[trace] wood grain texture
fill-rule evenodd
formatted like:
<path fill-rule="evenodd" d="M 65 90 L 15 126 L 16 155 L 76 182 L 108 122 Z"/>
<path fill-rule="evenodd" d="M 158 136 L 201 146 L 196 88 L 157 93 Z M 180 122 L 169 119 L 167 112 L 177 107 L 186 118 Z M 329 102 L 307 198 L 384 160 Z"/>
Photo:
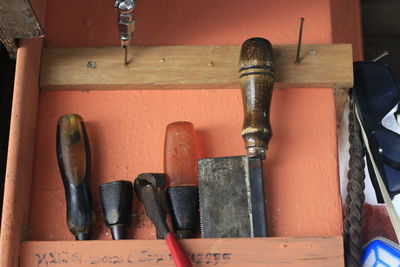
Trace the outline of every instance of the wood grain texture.
<path fill-rule="evenodd" d="M 343 256 L 342 237 L 334 237 L 294 238 L 265 238 L 243 239 L 192 239 L 180 240 L 182 245 L 190 256 L 194 266 L 228 266 L 232 267 L 239 266 L 289 266 L 338 267 L 343 266 Z M 73 267 L 84 266 L 113 266 L 117 267 L 138 266 L 175 266 L 170 258 L 168 250 L 164 240 L 122 240 L 120 241 L 85 241 L 81 242 L 69 241 L 36 242 L 32 241 L 22 243 L 20 262 L 20 267 L 63 266 Z M 93 247 L 97 249 L 88 249 Z"/>
<path fill-rule="evenodd" d="M 236 45 L 204 45 L 200 46 L 138 46 L 130 48 L 129 55 L 130 65 L 123 66 L 123 49 L 116 47 L 75 48 L 45 48 L 43 54 L 40 85 L 42 89 L 71 89 L 80 90 L 103 89 L 214 89 L 228 88 L 233 89 L 239 88 L 238 69 L 240 46 Z M 302 45 L 301 64 L 295 64 L 296 45 L 277 45 L 273 47 L 276 59 L 276 88 L 317 88 L 330 87 L 351 88 L 353 83 L 352 60 L 352 49 L 350 44 L 342 44 L 326 45 L 321 44 L 317 45 Z M 87 66 L 89 61 L 95 62 L 96 68 L 91 69 Z"/>
<path fill-rule="evenodd" d="M 275 70 L 274 57 L 271 44 L 268 40 L 261 38 L 251 38 L 244 42 L 241 49 L 240 60 L 240 80 L 242 97 L 244 112 L 244 120 L 241 134 L 245 144 L 247 155 L 251 157 L 258 157 L 264 160 L 266 156 L 266 151 L 272 135 L 272 131 L 270 121 L 270 111 L 273 89 L 275 78 Z"/>

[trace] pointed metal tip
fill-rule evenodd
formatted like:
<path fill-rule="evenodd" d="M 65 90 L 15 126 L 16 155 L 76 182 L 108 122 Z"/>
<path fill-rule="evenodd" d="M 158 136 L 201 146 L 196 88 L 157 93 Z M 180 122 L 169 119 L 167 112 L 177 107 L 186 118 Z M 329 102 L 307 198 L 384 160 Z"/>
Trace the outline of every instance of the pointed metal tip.
<path fill-rule="evenodd" d="M 111 225 L 110 227 L 113 239 L 113 240 L 117 240 L 126 239 L 126 235 L 127 225 L 119 224 L 115 224 L 117 225 Z"/>
<path fill-rule="evenodd" d="M 90 233 L 87 233 L 81 232 L 79 234 L 78 232 L 75 236 L 75 239 L 80 241 L 83 240 L 90 240 Z"/>
<path fill-rule="evenodd" d="M 127 46 L 123 46 L 125 54 L 124 57 L 124 64 L 125 66 L 129 64 L 128 59 L 128 50 Z"/>

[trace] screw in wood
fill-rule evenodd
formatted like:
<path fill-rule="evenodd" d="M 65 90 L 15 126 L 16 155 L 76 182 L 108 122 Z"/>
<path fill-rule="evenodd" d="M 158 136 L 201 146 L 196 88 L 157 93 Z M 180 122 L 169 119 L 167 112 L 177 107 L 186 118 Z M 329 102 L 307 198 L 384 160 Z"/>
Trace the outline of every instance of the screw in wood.
<path fill-rule="evenodd" d="M 301 49 L 302 35 L 303 29 L 304 19 L 302 16 L 300 19 L 300 25 L 299 36 L 297 50 L 296 58 L 295 63 L 299 64 L 300 62 L 300 53 Z"/>
<path fill-rule="evenodd" d="M 315 49 L 310 49 L 309 52 L 309 54 L 313 54 L 312 55 L 317 53 L 317 50 Z"/>
<path fill-rule="evenodd" d="M 87 64 L 87 68 L 90 69 L 94 69 L 98 66 L 97 65 L 95 61 L 89 61 Z"/>

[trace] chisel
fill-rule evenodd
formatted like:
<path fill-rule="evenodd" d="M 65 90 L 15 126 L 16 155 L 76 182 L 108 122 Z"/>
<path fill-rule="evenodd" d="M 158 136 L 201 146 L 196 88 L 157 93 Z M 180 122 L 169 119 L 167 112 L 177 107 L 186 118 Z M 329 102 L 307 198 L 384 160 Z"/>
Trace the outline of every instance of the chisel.
<path fill-rule="evenodd" d="M 91 167 L 90 148 L 88 138 L 83 120 L 79 115 L 73 114 L 67 114 L 58 119 L 56 138 L 56 147 L 58 163 L 65 190 L 67 209 L 67 224 L 71 233 L 75 236 L 76 240 L 86 240 L 90 239 L 90 230 L 94 216 L 92 210 L 91 196 L 89 188 L 89 182 Z"/>
<path fill-rule="evenodd" d="M 199 217 L 197 163 L 198 155 L 193 123 L 181 121 L 170 123 L 166 129 L 164 155 L 164 169 L 169 182 L 169 186 L 167 190 L 167 195 L 170 205 L 172 221 L 176 235 L 180 238 L 190 238 L 197 227 Z"/>
<path fill-rule="evenodd" d="M 240 80 L 244 112 L 244 121 L 241 134 L 245 142 L 246 156 L 199 159 L 198 163 L 199 173 L 200 216 L 201 224 L 201 236 L 207 238 L 228 237 L 262 237 L 267 235 L 262 165 L 262 161 L 265 157 L 265 152 L 272 134 L 269 118 L 269 113 L 274 81 L 274 63 L 271 42 L 261 38 L 252 38 L 243 43 L 240 56 Z"/>

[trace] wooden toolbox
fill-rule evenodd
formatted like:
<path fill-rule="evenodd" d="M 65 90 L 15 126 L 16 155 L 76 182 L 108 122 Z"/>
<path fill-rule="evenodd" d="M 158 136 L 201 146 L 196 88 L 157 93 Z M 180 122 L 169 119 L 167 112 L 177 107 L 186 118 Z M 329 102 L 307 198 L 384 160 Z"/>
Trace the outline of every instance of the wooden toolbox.
<path fill-rule="evenodd" d="M 261 14 L 266 12 L 272 16 L 284 7 L 283 3 L 267 4 L 260 0 L 249 6 L 235 0 L 230 7 L 212 1 L 156 1 L 139 1 L 137 8 L 136 46 L 130 49 L 130 65 L 123 66 L 123 51 L 118 47 L 118 36 L 112 4 L 105 1 L 32 1 L 46 32 L 43 51 L 43 40 L 22 40 L 18 52 L 0 244 L 0 267 L 70 266 L 174 266 L 163 240 L 155 240 L 155 231 L 135 197 L 133 206 L 135 215 L 129 233 L 131 240 L 113 241 L 102 219 L 97 188 L 102 183 L 119 179 L 132 180 L 142 172 L 163 172 L 163 147 L 165 128 L 169 122 L 184 120 L 193 122 L 199 140 L 202 158 L 245 154 L 240 132 L 243 117 L 237 67 L 240 45 L 247 37 L 264 36 L 274 43 L 286 43 L 281 31 L 292 32 L 298 22 L 275 24 Z M 335 112 L 335 105 L 332 88 L 348 88 L 353 85 L 351 44 L 303 45 L 301 64 L 294 64 L 296 45 L 274 45 L 277 65 L 277 80 L 272 101 L 271 118 L 273 135 L 264 166 L 266 204 L 270 237 L 250 239 L 189 239 L 182 242 L 195 266 L 343 266 L 342 214 L 338 181 Z M 78 113 L 84 118 L 91 143 L 93 167 L 91 183 L 96 220 L 93 241 L 74 241 L 66 225 L 65 196 L 56 160 L 55 133 L 57 119 L 64 113 Z M 320 29 L 305 31 L 305 42 L 328 43 L 324 26 Z M 310 21 L 322 19 L 331 10 L 317 3 L 314 12 L 309 14 Z M 298 9 L 305 9 L 301 3 L 291 3 L 286 16 L 296 18 Z M 248 13 L 247 23 L 234 21 Z M 161 13 L 169 7 L 175 8 L 172 14 Z M 293 32 L 290 42 L 295 43 L 297 37 Z M 261 21 L 272 24 L 267 30 Z"/>

